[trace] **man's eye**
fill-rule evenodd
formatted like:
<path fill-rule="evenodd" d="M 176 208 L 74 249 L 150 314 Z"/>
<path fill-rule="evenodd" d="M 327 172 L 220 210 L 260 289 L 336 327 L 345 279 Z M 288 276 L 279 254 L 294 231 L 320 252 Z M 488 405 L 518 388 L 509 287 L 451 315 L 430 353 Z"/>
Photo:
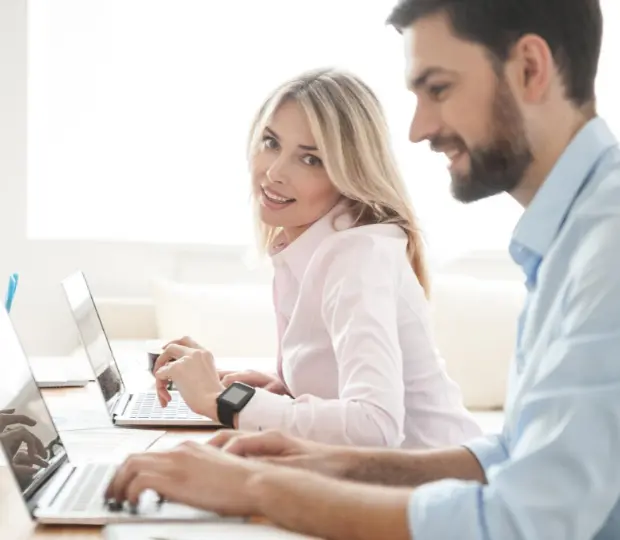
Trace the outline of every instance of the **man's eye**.
<path fill-rule="evenodd" d="M 440 84 L 436 85 L 433 85 L 429 86 L 428 91 L 429 95 L 435 99 L 438 99 L 442 97 L 445 93 L 448 90 L 449 86 L 448 84 Z"/>

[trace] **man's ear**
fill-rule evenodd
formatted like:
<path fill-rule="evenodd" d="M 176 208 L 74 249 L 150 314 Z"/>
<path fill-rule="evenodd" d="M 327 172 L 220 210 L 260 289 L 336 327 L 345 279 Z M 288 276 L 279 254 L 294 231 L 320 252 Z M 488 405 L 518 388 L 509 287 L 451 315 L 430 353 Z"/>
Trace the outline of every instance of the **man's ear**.
<path fill-rule="evenodd" d="M 541 101 L 547 96 L 556 68 L 552 54 L 547 42 L 539 36 L 532 34 L 526 34 L 514 46 L 510 57 L 510 61 L 514 85 L 513 90 L 519 94 L 522 101 L 528 103 L 536 103 Z"/>

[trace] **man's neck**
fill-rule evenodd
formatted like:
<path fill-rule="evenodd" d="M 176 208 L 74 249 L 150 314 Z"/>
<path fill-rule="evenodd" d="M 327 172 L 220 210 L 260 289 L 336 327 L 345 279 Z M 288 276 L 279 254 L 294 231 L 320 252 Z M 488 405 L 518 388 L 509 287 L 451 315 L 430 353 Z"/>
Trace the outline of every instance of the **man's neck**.
<path fill-rule="evenodd" d="M 541 149 L 535 155 L 534 160 L 521 182 L 510 194 L 518 203 L 527 208 L 542 185 L 551 172 L 555 165 L 578 132 L 596 115 L 592 109 L 587 115 L 581 112 L 570 119 L 566 118 L 561 124 L 561 129 L 555 129 L 541 136 L 536 144 Z M 547 125 L 559 125 L 553 123 Z"/>

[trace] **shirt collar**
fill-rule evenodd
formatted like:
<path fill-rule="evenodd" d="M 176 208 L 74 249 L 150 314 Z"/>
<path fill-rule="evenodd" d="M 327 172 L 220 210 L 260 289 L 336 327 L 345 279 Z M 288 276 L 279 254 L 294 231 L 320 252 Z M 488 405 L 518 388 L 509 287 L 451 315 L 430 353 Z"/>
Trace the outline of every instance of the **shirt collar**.
<path fill-rule="evenodd" d="M 534 257 L 540 261 L 544 258 L 558 233 L 561 229 L 574 201 L 589 178 L 600 157 L 610 148 L 618 144 L 616 139 L 602 118 L 596 117 L 587 123 L 577 134 L 565 150 L 523 214 L 514 231 L 510 247 L 511 257 L 529 274 L 527 267 Z"/>
<path fill-rule="evenodd" d="M 283 233 L 276 237 L 270 249 L 270 253 L 274 266 L 287 265 L 296 279 L 300 283 L 310 260 L 318 247 L 325 239 L 338 231 L 350 228 L 354 221 L 343 203 L 338 203 L 326 214 L 314 223 L 292 242 L 287 245 Z"/>

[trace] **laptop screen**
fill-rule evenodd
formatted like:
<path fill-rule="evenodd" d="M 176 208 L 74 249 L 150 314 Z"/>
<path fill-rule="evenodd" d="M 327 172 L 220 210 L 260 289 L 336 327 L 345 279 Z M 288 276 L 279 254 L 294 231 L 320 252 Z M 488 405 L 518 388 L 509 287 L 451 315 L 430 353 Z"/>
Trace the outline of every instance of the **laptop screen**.
<path fill-rule="evenodd" d="M 110 412 L 118 395 L 124 391 L 124 385 L 118 368 L 85 277 L 82 272 L 76 272 L 64 280 L 62 284 L 83 344 L 106 403 Z"/>
<path fill-rule="evenodd" d="M 6 455 L 6 460 L 11 468 L 25 497 L 29 496 L 67 457 L 64 447 L 30 369 L 28 361 L 6 311 L 0 308 L 0 364 L 3 374 L 0 378 L 0 437 L 1 445 Z"/>

